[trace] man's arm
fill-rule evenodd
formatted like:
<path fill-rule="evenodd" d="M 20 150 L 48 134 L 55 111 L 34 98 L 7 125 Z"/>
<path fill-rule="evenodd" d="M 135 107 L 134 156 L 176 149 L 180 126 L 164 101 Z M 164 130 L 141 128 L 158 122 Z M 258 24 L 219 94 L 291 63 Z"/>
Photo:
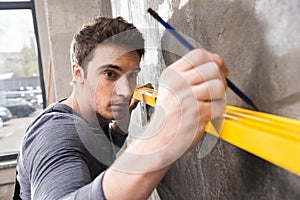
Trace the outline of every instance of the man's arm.
<path fill-rule="evenodd" d="M 135 138 L 125 151 L 119 156 L 111 167 L 106 172 L 103 179 L 103 190 L 107 199 L 147 199 L 151 192 L 157 185 L 167 171 L 171 164 L 186 152 L 193 148 L 203 136 L 204 130 L 207 122 L 225 112 L 225 101 L 222 99 L 224 95 L 226 86 L 223 70 L 226 74 L 226 69 L 222 60 L 217 56 L 202 50 L 197 49 L 189 53 L 184 57 L 167 68 L 163 73 L 160 79 L 158 95 L 155 113 L 150 124 L 140 138 Z"/>
<path fill-rule="evenodd" d="M 103 191 L 98 187 L 102 188 L 102 174 L 92 181 L 87 161 L 87 151 L 77 133 L 79 131 L 88 130 L 88 127 L 82 127 L 83 120 L 78 121 L 76 117 L 72 118 L 60 113 L 55 113 L 51 116 L 47 115 L 42 118 L 39 123 L 34 125 L 31 129 L 23 143 L 21 154 L 22 155 L 20 163 L 18 163 L 19 170 L 18 179 L 21 185 L 21 197 L 25 199 L 25 195 L 37 200 L 48 199 L 104 199 Z M 22 182 L 25 176 L 24 173 L 28 173 L 30 184 Z"/>

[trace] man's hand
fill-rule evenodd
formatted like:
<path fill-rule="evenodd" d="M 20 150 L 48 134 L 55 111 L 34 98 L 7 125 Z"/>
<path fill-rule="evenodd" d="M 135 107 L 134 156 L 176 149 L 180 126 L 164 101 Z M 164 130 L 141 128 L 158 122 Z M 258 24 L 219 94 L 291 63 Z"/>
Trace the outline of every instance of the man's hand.
<path fill-rule="evenodd" d="M 184 153 L 195 146 L 203 136 L 207 122 L 224 113 L 226 105 L 223 99 L 227 85 L 226 81 L 226 77 L 229 73 L 222 59 L 216 54 L 211 53 L 201 49 L 197 49 L 190 52 L 182 58 L 168 67 L 163 73 L 160 79 L 156 108 L 162 108 L 159 114 L 154 113 L 153 124 L 163 120 L 164 124 L 162 125 L 164 134 L 160 134 L 167 139 L 164 141 L 168 143 L 164 146 L 174 153 L 175 160 Z"/>
<path fill-rule="evenodd" d="M 207 123 L 225 112 L 226 104 L 223 98 L 226 90 L 226 76 L 228 72 L 222 60 L 219 56 L 200 49 L 197 49 L 190 52 L 164 70 L 160 78 L 155 111 L 150 122 L 144 132 L 134 138 L 131 143 L 125 151 L 128 155 L 133 157 L 139 161 L 132 165 L 125 164 L 119 158 L 119 162 L 115 162 L 114 166 L 125 171 L 132 171 L 137 172 L 154 170 L 161 167 L 165 167 L 169 165 L 185 153 L 195 147 L 203 136 Z"/>

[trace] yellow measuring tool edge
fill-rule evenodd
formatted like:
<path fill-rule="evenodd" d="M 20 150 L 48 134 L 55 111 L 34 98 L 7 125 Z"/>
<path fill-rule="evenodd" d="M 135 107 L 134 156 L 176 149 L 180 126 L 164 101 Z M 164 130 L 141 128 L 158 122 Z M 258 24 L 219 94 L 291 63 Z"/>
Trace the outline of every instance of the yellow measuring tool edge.
<path fill-rule="evenodd" d="M 211 123 L 207 124 L 206 131 L 214 136 L 219 137 L 223 140 L 234 145 L 259 157 L 296 174 L 300 176 L 300 121 L 285 117 L 249 110 L 231 106 L 227 106 L 224 116 L 225 117 L 223 126 L 220 133 L 217 132 Z M 136 89 L 133 96 L 142 102 L 154 107 L 157 95 L 157 91 L 152 89 L 142 87 Z"/>

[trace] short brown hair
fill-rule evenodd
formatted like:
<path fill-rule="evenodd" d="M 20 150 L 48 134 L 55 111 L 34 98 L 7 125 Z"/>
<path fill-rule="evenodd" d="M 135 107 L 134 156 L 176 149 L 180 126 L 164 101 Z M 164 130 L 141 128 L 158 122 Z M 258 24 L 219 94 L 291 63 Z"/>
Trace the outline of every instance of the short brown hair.
<path fill-rule="evenodd" d="M 71 46 L 71 61 L 76 63 L 80 65 L 84 70 L 86 64 L 91 60 L 93 55 L 93 51 L 98 44 L 105 42 L 105 43 L 114 44 L 121 46 L 130 48 L 136 50 L 141 59 L 144 54 L 144 40 L 140 32 L 133 24 L 129 23 L 121 17 L 114 18 L 100 17 L 96 17 L 92 22 L 85 25 L 74 35 L 73 40 Z M 118 33 L 122 33 L 122 35 L 116 39 L 113 39 L 115 35 L 120 34 Z"/>

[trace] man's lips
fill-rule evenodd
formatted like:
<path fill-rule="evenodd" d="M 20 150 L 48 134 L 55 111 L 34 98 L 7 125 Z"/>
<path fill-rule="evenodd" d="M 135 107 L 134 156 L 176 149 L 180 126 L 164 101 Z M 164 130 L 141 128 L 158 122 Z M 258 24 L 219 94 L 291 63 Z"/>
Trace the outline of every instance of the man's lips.
<path fill-rule="evenodd" d="M 124 109 L 129 107 L 129 104 L 127 103 L 122 103 L 124 102 L 120 103 L 112 103 L 111 106 L 112 108 L 117 109 Z"/>

